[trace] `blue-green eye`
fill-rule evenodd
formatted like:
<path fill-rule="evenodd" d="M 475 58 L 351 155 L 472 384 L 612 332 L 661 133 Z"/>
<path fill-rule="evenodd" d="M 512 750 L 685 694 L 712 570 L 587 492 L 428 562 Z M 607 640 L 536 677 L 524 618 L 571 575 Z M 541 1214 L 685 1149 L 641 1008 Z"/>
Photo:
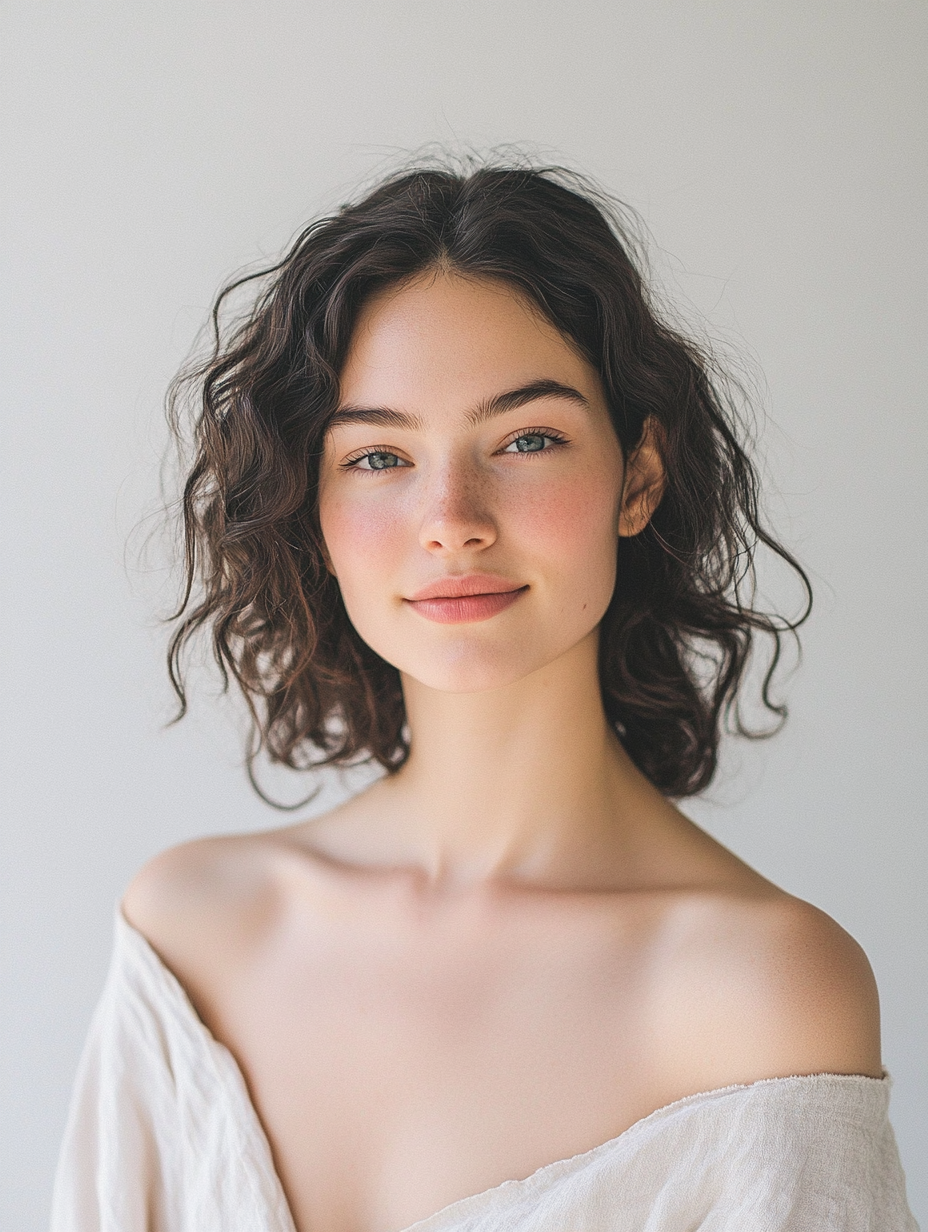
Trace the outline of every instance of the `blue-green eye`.
<path fill-rule="evenodd" d="M 508 444 L 503 452 L 535 453 L 543 451 L 550 447 L 561 443 L 561 439 L 548 432 L 528 432 L 520 435 Z"/>
<path fill-rule="evenodd" d="M 404 464 L 397 455 L 386 451 L 374 451 L 355 460 L 354 465 L 362 469 L 380 470 L 394 468 Z"/>

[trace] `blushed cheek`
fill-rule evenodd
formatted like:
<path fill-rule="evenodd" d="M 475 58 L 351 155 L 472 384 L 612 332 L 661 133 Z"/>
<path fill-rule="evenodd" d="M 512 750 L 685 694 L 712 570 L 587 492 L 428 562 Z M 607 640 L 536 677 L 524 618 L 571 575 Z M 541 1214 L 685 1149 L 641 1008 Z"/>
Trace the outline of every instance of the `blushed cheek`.
<path fill-rule="evenodd" d="M 391 567 L 403 538 L 401 526 L 402 520 L 395 512 L 371 502 L 358 503 L 348 500 L 323 499 L 320 508 L 320 523 L 332 566 L 344 592 L 357 592 L 362 585 L 372 592 L 377 590 L 378 576 L 388 577 L 393 571 Z"/>
<path fill-rule="evenodd" d="M 619 478 L 608 472 L 569 476 L 529 492 L 523 492 L 512 508 L 512 523 L 518 537 L 551 563 L 561 565 L 560 572 L 578 582 L 584 579 L 597 590 L 597 580 L 611 592 L 614 576 L 618 530 Z"/>

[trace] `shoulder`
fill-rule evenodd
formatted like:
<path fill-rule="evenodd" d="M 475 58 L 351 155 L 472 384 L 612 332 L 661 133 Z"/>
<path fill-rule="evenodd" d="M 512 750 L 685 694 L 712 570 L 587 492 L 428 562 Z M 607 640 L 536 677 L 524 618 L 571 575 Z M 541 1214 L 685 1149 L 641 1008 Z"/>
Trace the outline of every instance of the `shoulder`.
<path fill-rule="evenodd" d="M 878 996 L 871 967 L 860 945 L 826 913 L 771 886 L 768 893 L 691 895 L 669 914 L 665 927 L 666 957 L 658 980 L 663 1006 L 669 1017 L 667 1040 L 680 1056 L 697 1057 L 708 1072 L 700 1078 L 706 1088 L 794 1074 L 839 1073 L 881 1075 Z"/>
<path fill-rule="evenodd" d="M 206 837 L 167 850 L 146 863 L 128 884 L 122 900 L 122 912 L 129 923 L 144 936 L 188 989 L 201 984 L 201 973 L 225 969 L 259 951 L 281 910 L 285 847 L 270 834 Z"/>

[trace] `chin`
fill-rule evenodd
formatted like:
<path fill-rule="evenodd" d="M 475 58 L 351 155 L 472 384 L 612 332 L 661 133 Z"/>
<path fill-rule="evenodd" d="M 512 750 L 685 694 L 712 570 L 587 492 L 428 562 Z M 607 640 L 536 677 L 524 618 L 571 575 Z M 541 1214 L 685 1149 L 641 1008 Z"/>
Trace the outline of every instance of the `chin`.
<path fill-rule="evenodd" d="M 507 687 L 530 675 L 558 657 L 558 653 L 525 655 L 524 647 L 477 645 L 446 646 L 432 654 L 424 654 L 421 647 L 414 653 L 399 656 L 391 660 L 401 673 L 428 688 L 443 692 L 465 694 L 490 691 Z"/>
<path fill-rule="evenodd" d="M 426 626 L 421 629 L 373 627 L 366 630 L 355 625 L 360 635 L 375 652 L 407 678 L 429 689 L 454 694 L 469 694 L 504 689 L 548 667 L 567 654 L 595 630 L 589 615 L 595 611 L 592 603 L 572 628 L 568 620 L 555 630 L 536 622 L 534 628 L 490 629 L 490 621 L 458 626 Z"/>

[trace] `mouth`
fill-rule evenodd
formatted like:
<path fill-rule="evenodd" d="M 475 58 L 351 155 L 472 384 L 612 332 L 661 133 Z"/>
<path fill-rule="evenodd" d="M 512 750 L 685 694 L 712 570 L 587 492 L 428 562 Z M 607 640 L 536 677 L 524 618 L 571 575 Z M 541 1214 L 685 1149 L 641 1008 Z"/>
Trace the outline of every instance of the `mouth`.
<path fill-rule="evenodd" d="M 483 621 L 501 612 L 513 604 L 529 589 L 528 585 L 514 585 L 505 579 L 488 575 L 470 575 L 441 579 L 422 588 L 405 601 L 418 615 L 433 622 L 451 624 Z"/>

